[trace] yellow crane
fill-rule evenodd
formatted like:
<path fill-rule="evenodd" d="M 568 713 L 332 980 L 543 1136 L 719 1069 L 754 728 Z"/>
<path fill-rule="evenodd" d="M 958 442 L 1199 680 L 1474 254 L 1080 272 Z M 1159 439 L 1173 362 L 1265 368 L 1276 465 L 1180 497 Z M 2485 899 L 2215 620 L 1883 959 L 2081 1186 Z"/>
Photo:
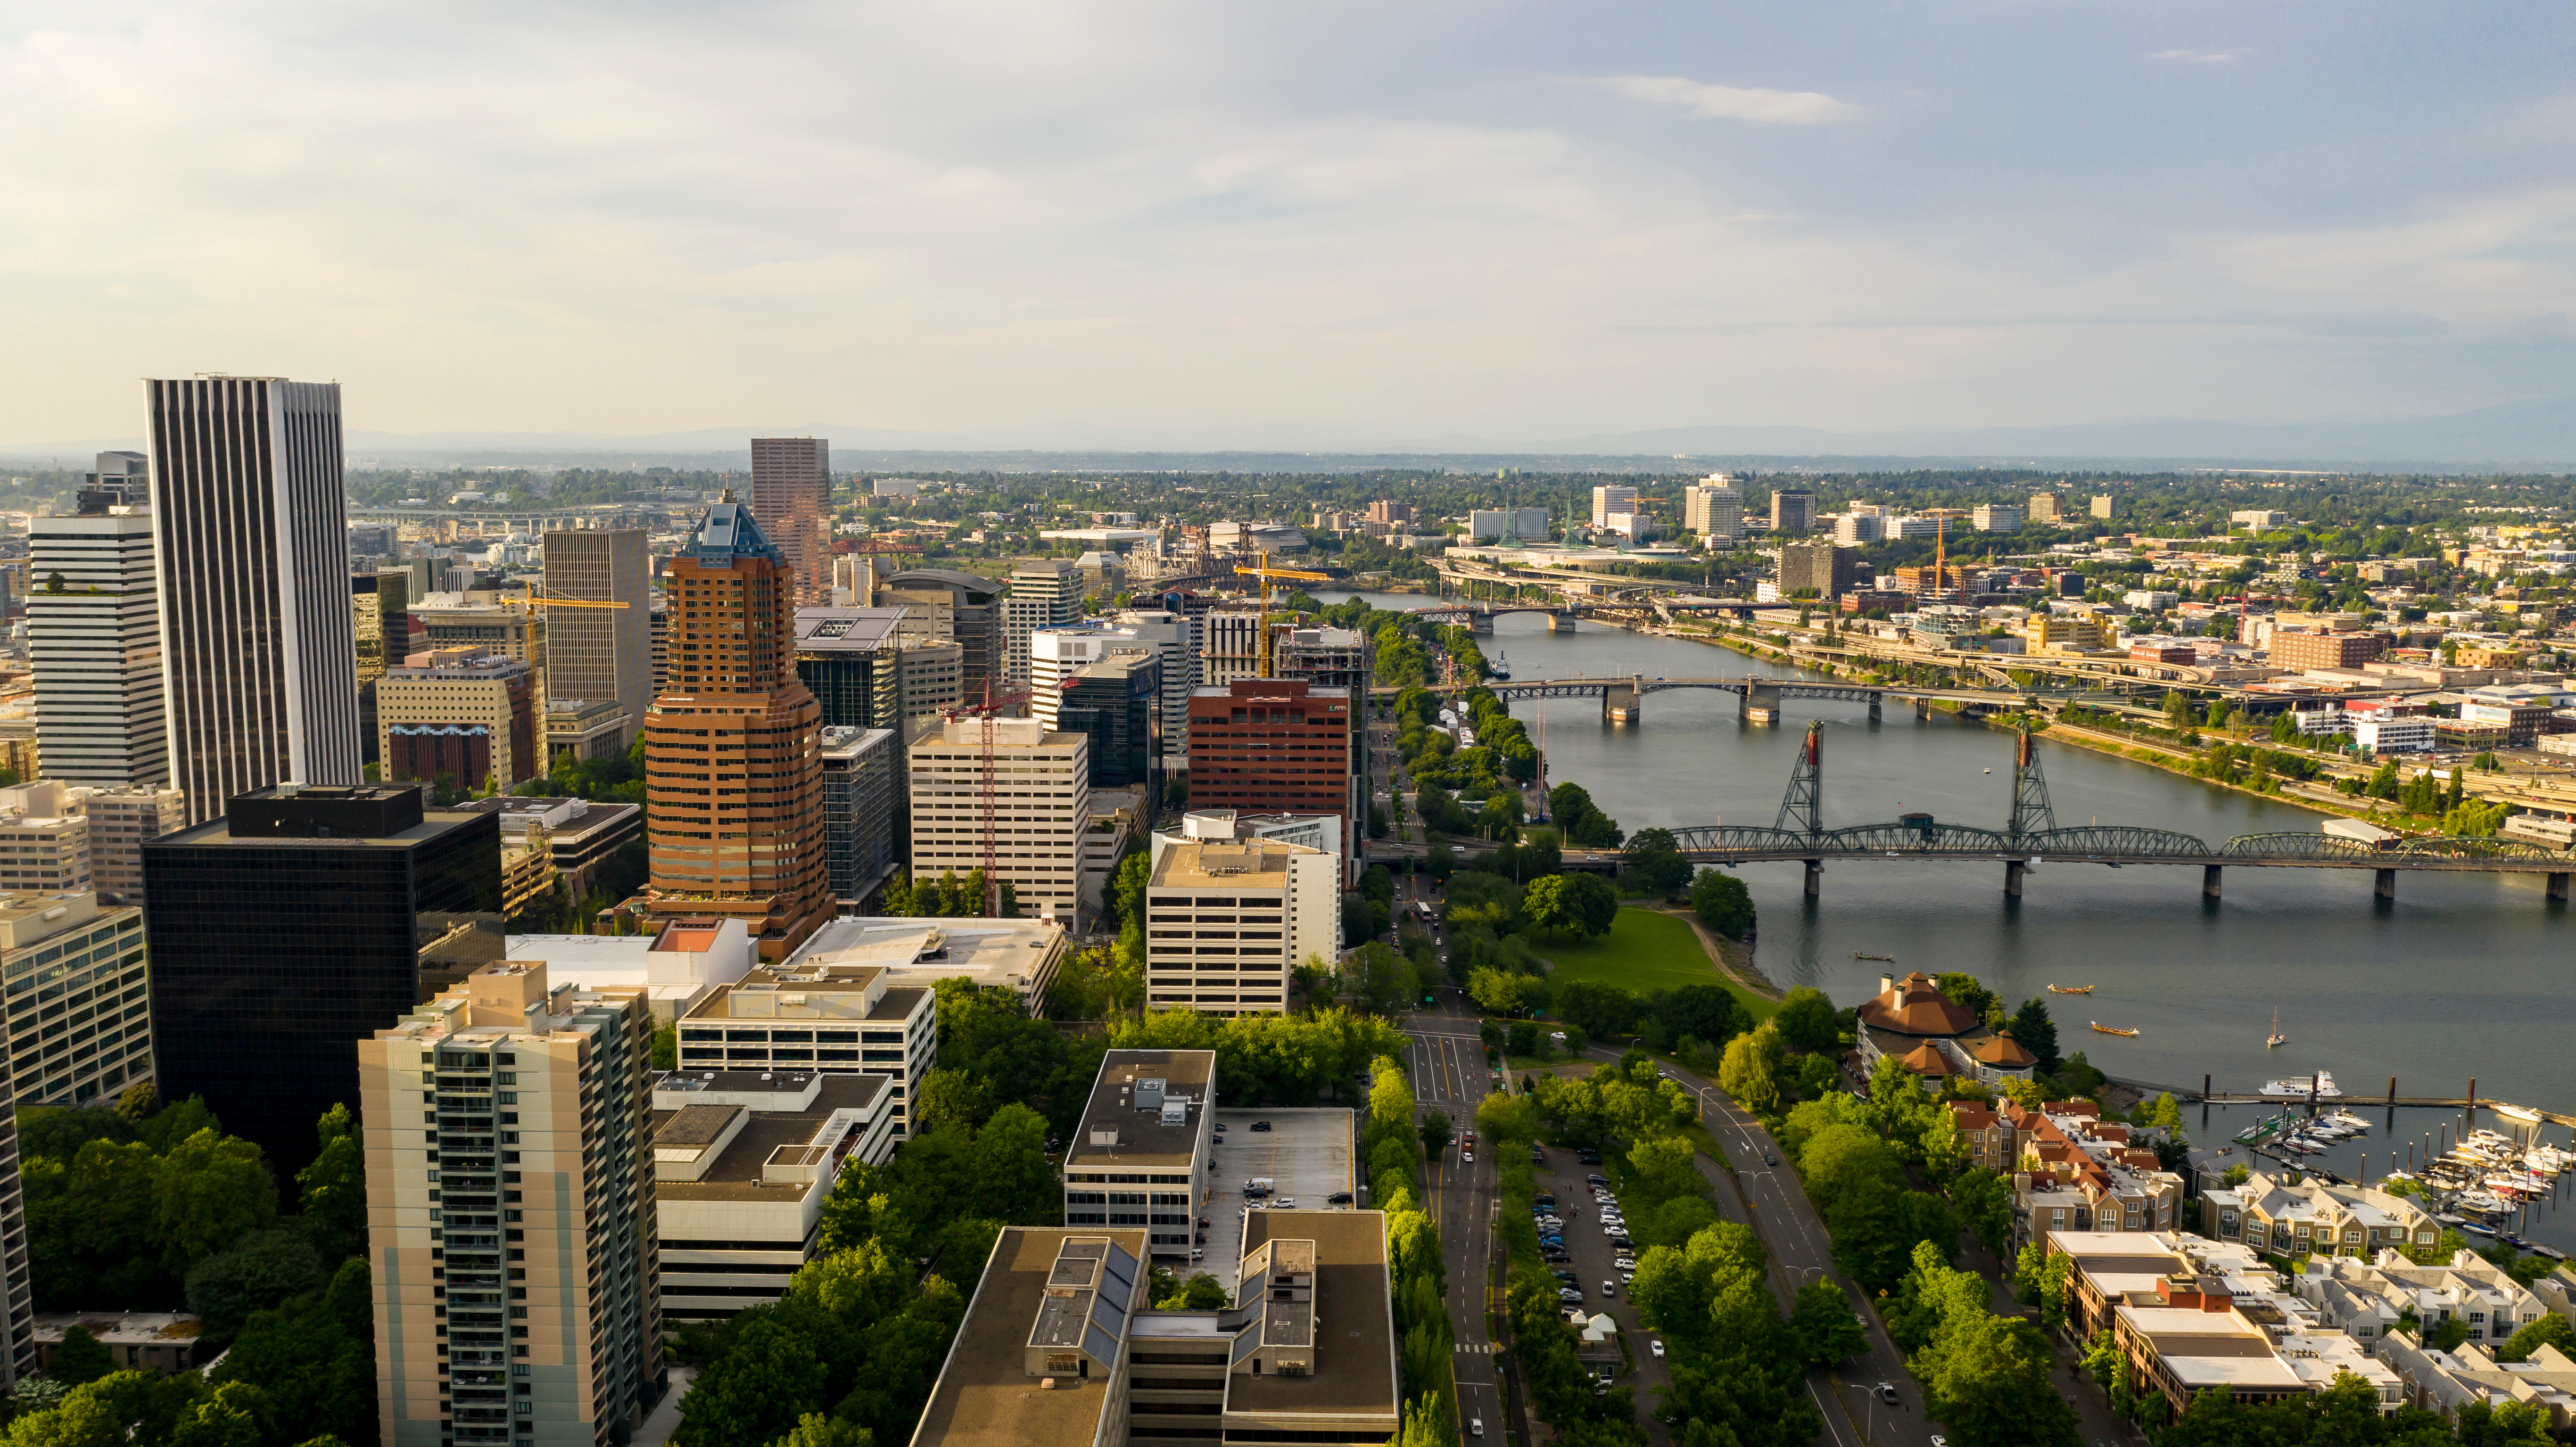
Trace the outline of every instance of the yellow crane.
<path fill-rule="evenodd" d="M 1270 568 L 1266 551 L 1256 553 L 1257 567 L 1235 567 L 1236 575 L 1257 578 L 1261 581 L 1261 607 L 1258 623 L 1258 649 L 1259 675 L 1264 678 L 1273 677 L 1274 650 L 1272 633 L 1269 627 L 1270 585 L 1273 579 L 1315 582 L 1331 582 L 1330 575 L 1308 571 Z"/>
<path fill-rule="evenodd" d="M 505 608 L 536 610 L 554 608 L 627 609 L 631 606 L 625 602 L 584 600 L 569 598 L 540 596 L 541 584 L 531 584 L 526 598 L 504 598 L 501 603 Z"/>

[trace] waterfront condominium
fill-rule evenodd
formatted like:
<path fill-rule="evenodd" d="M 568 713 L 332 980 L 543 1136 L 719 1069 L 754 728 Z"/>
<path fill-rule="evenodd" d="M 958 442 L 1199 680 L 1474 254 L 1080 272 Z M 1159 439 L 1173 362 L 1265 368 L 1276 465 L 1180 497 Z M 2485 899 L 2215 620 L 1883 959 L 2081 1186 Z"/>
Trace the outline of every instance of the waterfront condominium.
<path fill-rule="evenodd" d="M 753 468 L 752 511 L 762 520 L 764 532 L 794 571 L 795 603 L 819 604 L 828 602 L 829 574 L 830 481 L 827 440 L 812 438 L 756 438 L 751 441 Z"/>
<path fill-rule="evenodd" d="M 218 818 L 144 845 L 146 903 L 159 1077 L 167 1099 L 203 1094 L 228 1131 L 258 1143 L 282 1176 L 302 1167 L 316 1154 L 315 1120 L 333 1105 L 354 1101 L 358 1085 L 355 1043 L 394 1023 L 434 989 L 463 976 L 465 966 L 503 953 L 501 837 L 497 815 L 426 812 L 419 785 L 276 788 L 230 799 Z"/>
<path fill-rule="evenodd" d="M 551 984 L 544 961 L 494 961 L 387 1026 L 342 1045 L 355 1068 L 365 1147 L 380 1439 L 389 1447 L 466 1447 L 466 1443 L 589 1446 L 625 1441 L 664 1388 L 654 1147 L 648 1086 L 653 1024 L 645 985 Z"/>
<path fill-rule="evenodd" d="M 278 379 L 219 377 L 146 381 L 151 456 L 150 505 L 159 567 L 159 626 L 170 763 L 167 780 L 182 790 L 191 822 L 214 817 L 231 797 L 283 781 L 352 786 L 360 781 L 362 751 L 348 560 L 339 386 Z"/>
<path fill-rule="evenodd" d="M 1032 678 L 1031 635 L 1038 630 L 1067 627 L 1081 621 L 1085 584 L 1076 562 L 1062 559 L 1024 560 L 1014 567 L 1003 609 L 1006 649 L 1005 677 L 1015 682 L 1026 682 Z"/>
<path fill-rule="evenodd" d="M 153 523 L 146 502 L 145 460 L 140 453 L 106 452 L 71 514 L 30 518 L 26 610 L 43 765 L 47 776 L 69 783 L 107 787 L 159 784 L 169 773 L 154 562 Z"/>
<path fill-rule="evenodd" d="M 571 529 L 544 534 L 544 585 L 550 598 L 617 604 L 623 607 L 549 609 L 545 708 L 552 712 L 562 702 L 614 703 L 624 712 L 615 747 L 620 754 L 635 737 L 654 696 L 650 610 L 652 564 L 645 531 L 635 529 Z"/>
<path fill-rule="evenodd" d="M 824 840 L 819 704 L 796 672 L 793 569 L 747 508 L 726 494 L 667 565 L 669 683 L 645 718 L 650 883 L 646 905 L 658 917 L 722 917 L 742 920 L 765 960 L 782 959 L 834 913 Z"/>

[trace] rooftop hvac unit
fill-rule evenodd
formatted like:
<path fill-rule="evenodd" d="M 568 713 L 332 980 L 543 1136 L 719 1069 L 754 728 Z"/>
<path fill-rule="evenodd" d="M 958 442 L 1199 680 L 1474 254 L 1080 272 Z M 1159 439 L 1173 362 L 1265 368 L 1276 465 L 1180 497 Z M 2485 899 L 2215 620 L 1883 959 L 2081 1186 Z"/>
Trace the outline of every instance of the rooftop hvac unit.
<path fill-rule="evenodd" d="M 1118 1144 L 1118 1131 L 1113 1128 L 1094 1128 L 1089 1133 L 1089 1144 L 1094 1147 L 1113 1148 Z"/>
<path fill-rule="evenodd" d="M 1140 1078 L 1135 1083 L 1135 1099 L 1137 1110 L 1160 1110 L 1165 1092 L 1166 1082 L 1163 1078 Z"/>

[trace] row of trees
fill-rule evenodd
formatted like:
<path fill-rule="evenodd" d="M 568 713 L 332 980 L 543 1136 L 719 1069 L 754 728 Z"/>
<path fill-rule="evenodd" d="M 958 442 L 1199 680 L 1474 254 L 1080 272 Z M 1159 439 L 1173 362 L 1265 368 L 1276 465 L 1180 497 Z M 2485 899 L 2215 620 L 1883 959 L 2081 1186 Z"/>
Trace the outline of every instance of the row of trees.
<path fill-rule="evenodd" d="M 1417 1127 L 1414 1098 L 1405 1068 L 1393 1056 L 1375 1060 L 1360 1146 L 1374 1206 L 1387 1213 L 1387 1244 L 1402 1401 L 1401 1447 L 1455 1447 L 1457 1417 L 1454 1371 L 1454 1326 L 1446 1303 L 1447 1277 L 1436 1224 L 1420 1205 L 1424 1144 L 1445 1145 L 1450 1127 L 1445 1115 L 1435 1113 Z"/>

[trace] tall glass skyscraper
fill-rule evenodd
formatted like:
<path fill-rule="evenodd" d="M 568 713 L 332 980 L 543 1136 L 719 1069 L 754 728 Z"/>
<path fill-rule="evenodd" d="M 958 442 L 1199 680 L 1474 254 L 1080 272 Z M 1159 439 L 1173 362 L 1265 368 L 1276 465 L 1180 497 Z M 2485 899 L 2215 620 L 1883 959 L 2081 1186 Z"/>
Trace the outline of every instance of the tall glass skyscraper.
<path fill-rule="evenodd" d="M 183 791 L 191 823 L 216 816 L 230 798 L 283 781 L 342 786 L 361 782 L 362 749 L 347 541 L 339 385 L 215 376 L 146 382 L 152 466 L 150 500 L 160 572 L 159 619 L 171 783 Z"/>

